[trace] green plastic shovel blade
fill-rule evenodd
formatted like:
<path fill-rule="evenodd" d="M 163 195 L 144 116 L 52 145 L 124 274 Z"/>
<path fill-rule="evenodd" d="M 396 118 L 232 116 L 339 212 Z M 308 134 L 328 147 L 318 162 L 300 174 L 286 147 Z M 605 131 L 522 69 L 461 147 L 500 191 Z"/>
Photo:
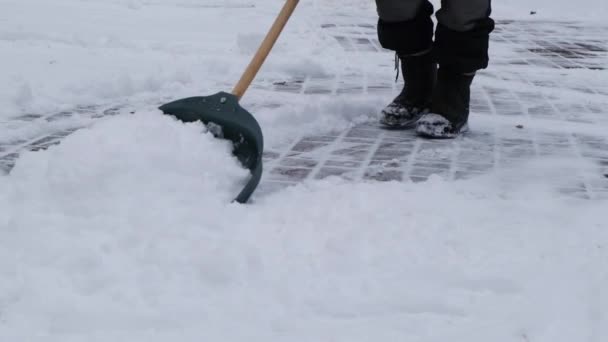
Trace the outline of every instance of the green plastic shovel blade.
<path fill-rule="evenodd" d="M 260 126 L 253 116 L 239 105 L 237 97 L 224 91 L 214 95 L 202 97 L 193 97 L 177 100 L 159 107 L 165 114 L 174 116 L 181 121 L 186 122 L 202 121 L 216 137 L 231 140 L 234 145 L 233 153 L 243 165 L 251 171 L 251 177 L 243 189 L 234 200 L 240 203 L 246 203 L 257 187 L 261 179 L 263 167 L 263 136 Z"/>

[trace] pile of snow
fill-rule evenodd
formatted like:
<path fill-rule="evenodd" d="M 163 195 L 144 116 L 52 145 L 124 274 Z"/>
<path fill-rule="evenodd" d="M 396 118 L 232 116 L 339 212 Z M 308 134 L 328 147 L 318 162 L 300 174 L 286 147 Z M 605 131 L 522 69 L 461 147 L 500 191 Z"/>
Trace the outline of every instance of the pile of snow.
<path fill-rule="evenodd" d="M 97 123 L 94 128 L 84 128 L 67 137 L 59 146 L 42 153 L 24 152 L 8 178 L 3 180 L 8 190 L 3 192 L 3 196 L 10 196 L 11 202 L 17 205 L 31 204 L 40 209 L 55 210 L 68 207 L 86 217 L 104 209 L 112 210 L 121 209 L 127 211 L 144 206 L 154 211 L 168 205 L 177 205 L 182 202 L 189 203 L 197 199 L 185 197 L 190 193 L 214 194 L 218 203 L 224 202 L 239 190 L 239 185 L 247 176 L 247 172 L 230 153 L 232 146 L 228 141 L 215 139 L 201 123 L 184 124 L 157 111 L 144 111 L 138 114 L 105 119 Z M 138 202 L 130 192 L 146 193 L 145 202 Z M 101 205 L 96 199 L 111 201 Z"/>

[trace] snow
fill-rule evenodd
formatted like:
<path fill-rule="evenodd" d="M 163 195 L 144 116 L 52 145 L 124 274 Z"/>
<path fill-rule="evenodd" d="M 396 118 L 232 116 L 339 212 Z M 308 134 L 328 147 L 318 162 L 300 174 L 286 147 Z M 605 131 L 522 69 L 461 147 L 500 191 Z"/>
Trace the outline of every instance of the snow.
<path fill-rule="evenodd" d="M 570 341 L 605 332 L 606 251 L 605 204 L 562 198 L 547 189 L 569 169 L 568 161 L 548 160 L 465 182 L 447 182 L 437 177 L 424 184 L 398 183 L 352 183 L 337 179 L 307 183 L 264 198 L 249 207 L 227 203 L 246 174 L 229 155 L 227 143 L 211 138 L 198 123 L 185 125 L 154 112 L 106 120 L 66 138 L 63 143 L 42 153 L 26 153 L 9 177 L 2 178 L 2 206 L 5 212 L 0 247 L 2 340 L 24 340 L 37 338 L 47 341 L 133 340 L 158 341 L 174 338 L 185 340 L 298 340 L 325 339 L 371 341 L 379 338 L 440 341 L 447 338 L 510 341 L 526 338 L 536 341 Z M 509 187 L 511 178 L 519 181 L 518 187 Z"/>
<path fill-rule="evenodd" d="M 183 124 L 154 110 L 156 102 L 231 89 L 283 1 L 93 0 L 0 0 L 0 107 L 0 122 L 25 113 L 55 111 L 81 104 L 127 102 L 138 108 L 136 113 L 101 119 L 92 124 L 85 118 L 72 119 L 88 125 L 47 150 L 22 154 L 11 173 L 0 177 L 0 341 L 379 341 L 602 342 L 608 340 L 608 230 L 605 200 L 590 201 L 566 196 L 555 188 L 568 184 L 579 170 L 567 156 L 549 156 L 510 168 L 498 169 L 469 180 L 449 181 L 437 176 L 424 183 L 354 182 L 338 178 L 311 181 L 257 198 L 249 206 L 229 202 L 247 179 L 247 173 L 230 154 L 230 144 L 212 137 L 201 124 Z M 260 85 L 300 73 L 316 76 L 360 70 L 390 78 L 385 67 L 365 64 L 368 55 L 346 56 L 318 29 L 324 21 L 349 20 L 343 13 L 373 17 L 372 1 L 302 1 L 279 44 L 258 78 Z M 388 99 L 373 96 L 339 97 L 311 102 L 297 94 L 277 94 L 254 86 L 243 100 L 243 106 L 254 111 L 264 130 L 268 146 L 277 146 L 297 134 L 340 130 L 371 117 Z M 596 20 L 605 18 L 606 1 L 516 1 L 495 3 L 496 18 Z M 602 74 L 570 70 L 573 83 L 604 83 Z M 4 139 L 49 127 L 2 127 Z M 605 127 L 566 123 L 573 132 L 605 134 Z M 507 127 L 519 122 L 514 119 L 475 117 L 474 129 L 502 120 Z M 570 102 L 603 96 L 588 93 L 574 99 L 569 91 L 545 90 Z M 498 43 L 492 54 L 510 59 Z M 525 127 L 538 129 L 547 122 L 528 122 Z M 597 164 L 582 167 L 597 176 Z M 565 123 L 555 122 L 547 130 L 560 130 Z M 485 85 L 497 81 L 481 76 Z M 283 102 L 284 107 L 263 106 Z"/>
<path fill-rule="evenodd" d="M 51 176 L 74 171 L 70 164 L 28 177 L 23 167 L 14 172 L 20 196 L 7 198 L 15 214 L 3 231 L 1 265 L 5 280 L 1 298 L 4 328 L 0 332 L 8 340 L 22 340 L 33 335 L 48 341 L 83 340 L 133 340 L 158 341 L 174 338 L 191 341 L 203 338 L 240 341 L 247 339 L 296 340 L 325 339 L 371 341 L 381 338 L 441 341 L 447 338 L 510 341 L 526 338 L 536 341 L 569 341 L 605 332 L 606 244 L 608 234 L 602 219 L 604 205 L 557 199 L 545 192 L 539 179 L 530 179 L 524 171 L 512 176 L 529 180 L 525 190 L 496 192 L 495 176 L 472 183 L 446 183 L 438 178 L 425 185 L 399 184 L 351 184 L 336 180 L 306 184 L 266 198 L 252 208 L 220 204 L 231 192 L 212 185 L 225 174 L 207 178 L 196 187 L 197 177 L 170 177 L 171 173 L 184 173 L 182 169 L 162 168 L 169 176 L 145 175 L 160 164 L 149 162 L 159 151 L 145 151 L 128 165 L 145 178 L 128 186 L 117 176 L 81 183 L 79 179 Z M 55 148 L 57 154 L 81 148 L 84 134 Z M 103 143 L 99 149 L 120 160 L 132 155 Z M 126 170 L 99 162 L 98 174 L 109 175 Z M 94 128 L 90 135 L 105 137 L 112 125 Z M 217 160 L 228 165 L 221 170 L 239 175 L 240 170 L 225 160 Z M 103 195 L 107 190 L 116 193 L 111 202 Z M 172 191 L 189 185 L 194 191 Z M 214 190 L 214 196 L 206 196 L 204 190 Z M 139 182 L 152 189 L 137 189 Z"/>

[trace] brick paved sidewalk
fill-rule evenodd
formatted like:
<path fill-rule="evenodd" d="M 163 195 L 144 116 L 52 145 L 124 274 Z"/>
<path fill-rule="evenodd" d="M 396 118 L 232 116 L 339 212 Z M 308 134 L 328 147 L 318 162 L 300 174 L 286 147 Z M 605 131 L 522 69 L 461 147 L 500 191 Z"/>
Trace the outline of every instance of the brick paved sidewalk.
<path fill-rule="evenodd" d="M 382 130 L 374 121 L 357 125 L 346 131 L 314 136 L 301 136 L 290 146 L 266 151 L 267 172 L 262 185 L 262 192 L 274 190 L 309 179 L 320 179 L 330 176 L 340 176 L 355 180 L 367 179 L 386 181 L 425 181 L 433 173 L 449 179 L 462 179 L 513 166 L 540 156 L 553 156 L 570 159 L 574 165 L 581 165 L 569 184 L 559 184 L 559 191 L 590 199 L 608 198 L 608 80 L 569 77 L 569 73 L 579 71 L 591 74 L 608 66 L 608 28 L 589 26 L 566 22 L 529 22 L 501 21 L 492 37 L 495 52 L 490 69 L 480 73 L 474 85 L 472 99 L 472 132 L 461 138 L 451 141 L 431 141 L 418 139 L 412 132 Z M 270 90 L 308 95 L 361 95 L 395 93 L 400 86 L 377 75 L 356 74 L 336 75 L 321 78 L 302 75 L 288 81 L 275 82 Z M 324 24 L 325 29 L 347 53 L 368 55 L 382 53 L 373 24 Z M 480 118 L 487 124 L 475 130 L 475 121 Z"/>

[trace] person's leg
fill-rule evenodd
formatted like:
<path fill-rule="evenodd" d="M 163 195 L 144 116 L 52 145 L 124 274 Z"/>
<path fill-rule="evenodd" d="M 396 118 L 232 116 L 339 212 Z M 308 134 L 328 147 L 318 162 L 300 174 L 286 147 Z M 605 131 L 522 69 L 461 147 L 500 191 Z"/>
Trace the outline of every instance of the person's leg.
<path fill-rule="evenodd" d="M 381 44 L 384 48 L 395 51 L 400 60 L 405 82 L 404 88 L 401 92 L 387 107 L 382 110 L 380 122 L 388 126 L 404 128 L 411 127 L 419 119 L 421 115 L 429 111 L 432 92 L 436 75 L 436 66 L 431 57 L 430 51 L 432 47 L 433 31 L 433 23 L 431 17 L 433 13 L 433 6 L 426 0 L 376 0 L 379 18 L 378 25 L 378 37 Z"/>
<path fill-rule="evenodd" d="M 490 18 L 491 10 L 491 0 L 442 0 L 442 7 L 437 13 L 438 22 L 434 49 L 436 56 L 441 67 L 446 67 L 462 73 L 472 73 L 488 66 L 488 57 L 489 35 L 494 28 L 494 21 Z"/>
<path fill-rule="evenodd" d="M 470 87 L 476 71 L 488 67 L 488 60 L 489 35 L 494 27 L 494 21 L 490 18 L 491 8 L 491 0 L 442 0 L 442 7 L 437 13 L 438 22 L 433 50 L 433 54 L 439 65 L 437 81 L 433 95 L 431 113 L 422 117 L 417 124 L 417 131 L 420 135 L 432 138 L 451 138 L 466 130 L 469 115 Z"/>
<path fill-rule="evenodd" d="M 433 29 L 433 23 L 431 17 L 433 13 L 433 6 L 426 0 L 376 0 L 377 9 L 379 17 L 378 24 L 378 35 L 380 43 L 384 48 L 398 52 L 399 54 L 408 55 L 417 54 L 430 49 L 432 45 Z"/>

